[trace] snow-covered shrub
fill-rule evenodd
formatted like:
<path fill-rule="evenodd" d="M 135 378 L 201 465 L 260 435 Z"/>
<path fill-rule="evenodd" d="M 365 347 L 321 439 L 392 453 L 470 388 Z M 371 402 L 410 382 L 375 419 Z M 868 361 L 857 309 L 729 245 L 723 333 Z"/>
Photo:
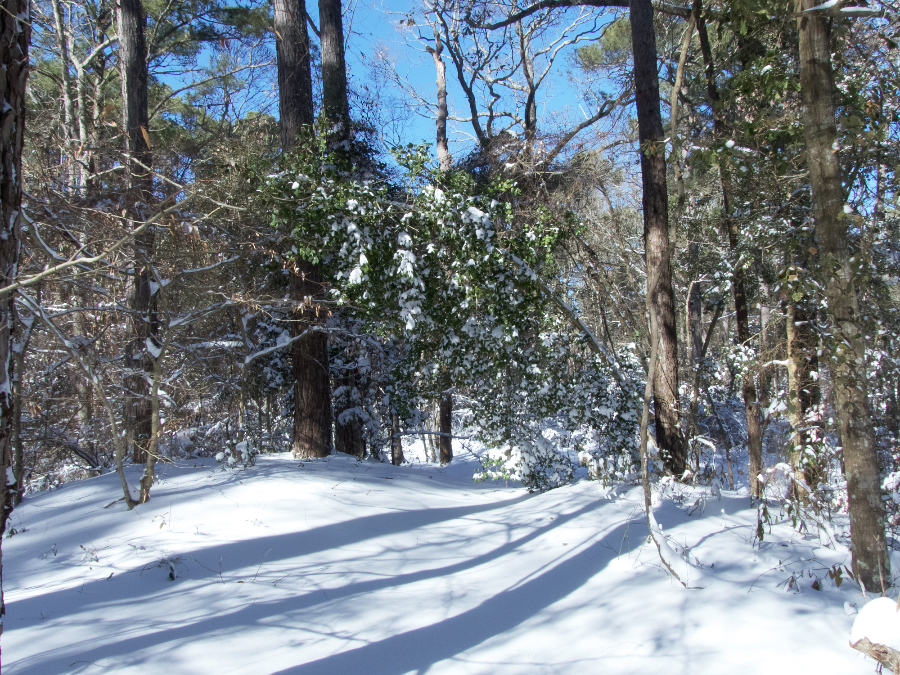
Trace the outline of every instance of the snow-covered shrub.
<path fill-rule="evenodd" d="M 243 440 L 229 439 L 226 442 L 225 450 L 216 455 L 217 462 L 224 463 L 227 467 L 232 468 L 236 467 L 247 468 L 255 464 L 258 449 L 251 441 L 248 435 L 239 432 L 239 437 L 243 437 Z"/>
<path fill-rule="evenodd" d="M 518 480 L 531 492 L 543 492 L 570 482 L 574 474 L 571 462 L 565 457 L 557 452 L 552 443 L 542 436 L 534 438 L 523 438 L 513 443 L 508 443 L 489 452 L 488 457 L 483 460 L 483 470 L 475 476 L 476 481 L 505 479 Z"/>

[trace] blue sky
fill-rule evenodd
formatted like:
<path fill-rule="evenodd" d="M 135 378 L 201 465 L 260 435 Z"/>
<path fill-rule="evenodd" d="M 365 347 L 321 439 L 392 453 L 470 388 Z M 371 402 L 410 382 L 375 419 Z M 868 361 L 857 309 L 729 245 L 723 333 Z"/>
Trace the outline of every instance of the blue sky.
<path fill-rule="evenodd" d="M 345 4 L 345 31 L 349 31 L 347 46 L 347 61 L 353 86 L 360 89 L 373 83 L 371 64 L 374 56 L 385 48 L 393 55 L 397 67 L 416 90 L 429 100 L 436 99 L 435 67 L 431 56 L 424 51 L 415 49 L 408 43 L 408 34 L 401 33 L 396 27 L 401 18 L 421 5 L 417 3 L 400 0 L 357 0 L 351 4 Z M 567 114 L 577 122 L 593 111 L 570 80 L 572 47 L 567 47 L 557 59 L 553 71 L 541 88 L 544 94 L 538 105 L 539 124 L 547 125 Z M 433 119 L 413 114 L 406 123 L 402 140 L 406 142 L 435 142 L 435 127 Z M 449 58 L 445 53 L 444 61 L 447 66 L 448 97 L 451 110 L 464 108 L 465 100 Z M 457 153 L 471 147 L 471 125 L 465 123 L 451 124 L 449 130 L 452 152 Z M 308 0 L 310 16 L 318 17 L 318 4 Z"/>

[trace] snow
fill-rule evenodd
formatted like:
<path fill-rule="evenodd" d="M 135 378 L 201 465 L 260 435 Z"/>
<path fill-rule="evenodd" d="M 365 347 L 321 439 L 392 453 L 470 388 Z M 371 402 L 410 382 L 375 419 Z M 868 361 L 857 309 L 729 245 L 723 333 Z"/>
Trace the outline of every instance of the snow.
<path fill-rule="evenodd" d="M 875 665 L 846 644 L 853 619 L 844 608 L 862 602 L 850 578 L 838 588 L 827 570 L 850 563 L 846 548 L 826 548 L 818 538 L 777 523 L 754 545 L 757 517 L 746 496 L 723 490 L 720 501 L 704 491 L 669 489 L 655 512 L 670 557 L 690 559 L 692 569 L 702 570 L 702 590 L 686 590 L 665 572 L 648 534 L 640 487 L 603 488 L 599 482 L 583 480 L 542 494 L 529 494 L 515 483 L 471 481 L 479 463 L 459 442 L 455 461 L 445 468 L 423 463 L 422 443 L 404 449 L 414 464 L 398 467 L 341 456 L 300 463 L 287 454 L 264 455 L 248 470 L 224 470 L 210 459 L 159 464 L 151 501 L 126 512 L 121 496 L 117 475 L 107 474 L 29 497 L 10 516 L 17 533 L 2 544 L 7 613 L 3 637 L 4 666 L 17 675 L 114 672 L 118 675 L 288 674 L 459 675 L 690 673 L 814 672 L 818 675 L 870 673 Z M 137 482 L 143 466 L 128 466 L 129 482 Z"/>
<path fill-rule="evenodd" d="M 148 337 L 145 341 L 146 347 L 149 353 L 157 360 L 160 356 L 162 351 L 161 347 L 156 345 L 153 339 Z"/>
<path fill-rule="evenodd" d="M 880 597 L 869 602 L 858 612 L 851 631 L 850 643 L 854 644 L 867 637 L 872 643 L 886 646 L 896 650 L 900 650 L 900 615 L 897 600 L 885 597 Z"/>

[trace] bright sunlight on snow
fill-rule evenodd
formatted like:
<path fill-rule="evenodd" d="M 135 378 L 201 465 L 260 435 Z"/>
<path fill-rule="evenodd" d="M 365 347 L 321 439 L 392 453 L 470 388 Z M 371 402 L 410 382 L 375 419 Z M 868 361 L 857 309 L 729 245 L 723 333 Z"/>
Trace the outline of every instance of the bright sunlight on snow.
<path fill-rule="evenodd" d="M 23 675 L 67 673 L 371 675 L 432 674 L 755 673 L 814 672 L 818 675 L 872 673 L 875 664 L 847 647 L 853 618 L 843 608 L 863 604 L 851 580 L 838 587 L 828 573 L 849 562 L 847 550 L 827 548 L 815 533 L 800 535 L 788 525 L 774 525 L 761 544 L 754 540 L 758 515 L 741 493 L 712 494 L 686 488 L 666 496 L 654 511 L 671 549 L 702 570 L 702 589 L 686 590 L 665 573 L 647 532 L 639 488 L 605 490 L 598 482 L 583 480 L 540 495 L 501 482 L 473 484 L 474 456 L 464 453 L 446 468 L 423 464 L 398 467 L 338 455 L 301 464 L 286 454 L 261 456 L 255 468 L 227 471 L 205 459 L 162 465 L 152 501 L 126 512 L 115 473 L 77 482 L 31 497 L 11 515 L 17 534 L 4 544 L 8 612 L 3 642 L 10 674 Z"/>

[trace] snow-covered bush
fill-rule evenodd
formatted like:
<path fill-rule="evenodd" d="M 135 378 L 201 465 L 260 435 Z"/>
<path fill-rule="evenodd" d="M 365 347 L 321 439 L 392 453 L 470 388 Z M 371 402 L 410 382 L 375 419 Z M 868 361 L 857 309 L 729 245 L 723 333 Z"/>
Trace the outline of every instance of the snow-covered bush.
<path fill-rule="evenodd" d="M 472 398 L 473 433 L 488 446 L 500 447 L 521 445 L 518 439 L 538 437 L 533 420 L 541 420 L 562 434 L 554 445 L 574 451 L 576 457 L 580 451 L 592 477 L 607 482 L 625 481 L 639 466 L 637 439 L 639 365 L 635 359 L 632 364 L 626 351 L 618 355 L 621 363 L 617 373 L 596 358 L 584 355 L 577 340 L 557 324 L 557 330 L 540 333 L 538 341 L 497 345 L 497 353 L 506 352 L 506 361 L 500 370 L 502 377 L 482 377 L 467 387 Z"/>
<path fill-rule="evenodd" d="M 475 476 L 476 481 L 491 479 L 496 480 L 508 479 L 521 481 L 522 485 L 530 492 L 543 492 L 570 482 L 574 474 L 572 465 L 568 458 L 557 452 L 552 443 L 542 436 L 531 438 L 523 438 L 490 451 L 487 458 L 482 461 L 483 470 Z"/>
<path fill-rule="evenodd" d="M 238 467 L 247 468 L 255 464 L 258 449 L 251 441 L 248 435 L 240 432 L 239 435 L 244 440 L 228 439 L 226 442 L 225 450 L 220 452 L 216 456 L 216 461 L 224 464 L 230 468 Z"/>

